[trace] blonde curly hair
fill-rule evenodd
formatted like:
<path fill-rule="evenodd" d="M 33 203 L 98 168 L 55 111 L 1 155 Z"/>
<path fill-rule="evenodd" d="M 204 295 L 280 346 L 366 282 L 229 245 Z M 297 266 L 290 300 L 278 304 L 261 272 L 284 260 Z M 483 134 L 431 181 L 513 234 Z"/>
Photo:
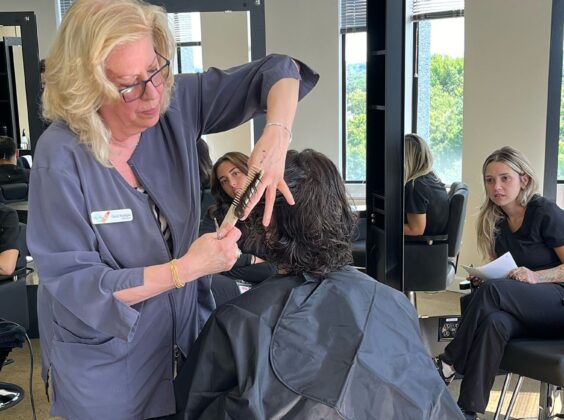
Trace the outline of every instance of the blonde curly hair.
<path fill-rule="evenodd" d="M 171 58 L 175 47 L 174 39 L 168 25 L 166 12 L 160 7 L 152 5 L 140 0 L 77 0 L 66 13 L 49 55 L 46 60 L 45 89 L 43 95 L 43 117 L 50 121 L 63 120 L 78 137 L 79 142 L 88 146 L 97 160 L 104 165 L 109 166 L 108 147 L 111 134 L 98 112 L 102 104 L 108 101 L 118 102 L 122 100 L 117 88 L 108 78 L 105 71 L 105 62 L 110 53 L 118 46 L 142 39 L 148 36 L 152 38 L 155 50 L 164 57 Z M 162 114 L 168 106 L 174 78 L 170 71 L 165 82 Z"/>

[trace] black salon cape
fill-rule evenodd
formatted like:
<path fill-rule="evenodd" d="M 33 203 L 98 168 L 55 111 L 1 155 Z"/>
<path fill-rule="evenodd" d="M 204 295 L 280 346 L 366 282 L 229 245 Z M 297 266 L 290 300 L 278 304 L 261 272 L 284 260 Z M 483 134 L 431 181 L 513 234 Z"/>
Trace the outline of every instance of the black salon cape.
<path fill-rule="evenodd" d="M 423 420 L 438 419 L 451 420 L 464 418 L 437 373 L 421 340 L 416 312 L 403 294 L 377 282 L 353 268 L 348 267 L 320 281 L 311 276 L 287 277 L 275 276 L 218 309 L 207 322 L 175 384 L 177 411 L 176 419 L 309 419 L 404 419 Z"/>

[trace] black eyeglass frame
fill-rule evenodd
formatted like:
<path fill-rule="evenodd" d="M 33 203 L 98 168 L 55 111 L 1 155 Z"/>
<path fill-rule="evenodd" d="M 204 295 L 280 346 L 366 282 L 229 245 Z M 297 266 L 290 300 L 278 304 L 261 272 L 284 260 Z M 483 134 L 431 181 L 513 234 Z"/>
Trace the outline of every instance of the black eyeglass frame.
<path fill-rule="evenodd" d="M 143 97 L 146 90 L 147 83 L 151 82 L 155 88 L 161 86 L 162 82 L 156 86 L 152 79 L 166 69 L 170 67 L 170 60 L 163 56 L 155 50 L 156 55 L 162 59 L 165 60 L 165 64 L 156 70 L 150 77 L 145 80 L 140 81 L 133 84 L 120 89 L 118 91 L 122 98 L 125 103 L 133 102 Z M 142 89 L 140 95 L 134 99 L 127 100 L 124 95 L 124 91 L 134 88 L 142 84 Z M 163 84 L 166 78 L 166 76 L 163 80 Z"/>

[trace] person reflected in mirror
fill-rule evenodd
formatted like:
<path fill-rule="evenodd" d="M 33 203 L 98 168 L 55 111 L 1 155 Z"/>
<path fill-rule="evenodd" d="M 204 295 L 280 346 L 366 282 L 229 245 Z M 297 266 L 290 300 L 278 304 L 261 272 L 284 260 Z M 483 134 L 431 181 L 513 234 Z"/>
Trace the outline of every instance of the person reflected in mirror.
<path fill-rule="evenodd" d="M 445 186 L 438 177 L 433 170 L 433 158 L 427 142 L 417 134 L 406 134 L 404 140 L 404 176 L 405 180 L 404 195 L 405 210 L 404 235 L 412 236 L 445 234 L 447 229 L 449 214 L 449 205 L 448 196 Z"/>
<path fill-rule="evenodd" d="M 199 234 L 214 232 L 216 228 L 214 218 L 220 225 L 235 197 L 245 186 L 248 170 L 248 156 L 239 152 L 228 152 L 219 158 L 213 165 L 211 179 L 211 193 L 215 200 L 214 204 L 208 208 L 204 215 L 203 221 Z M 265 260 L 262 241 L 256 241 L 256 237 L 249 236 L 249 225 L 253 223 L 252 219 L 238 222 L 237 226 L 241 231 L 241 237 L 237 243 L 242 253 L 233 267 L 229 270 L 221 273 L 235 280 L 241 280 L 253 284 L 259 283 L 276 273 L 276 267 Z"/>
<path fill-rule="evenodd" d="M 463 375 L 458 403 L 470 419 L 485 411 L 493 383 L 507 343 L 510 339 L 519 337 L 536 338 L 561 338 L 564 330 L 564 212 L 554 202 L 538 194 L 537 178 L 527 158 L 517 149 L 507 146 L 493 152 L 485 161 L 482 168 L 485 197 L 478 216 L 477 225 L 477 235 L 478 247 L 482 255 L 489 260 L 493 260 L 509 251 L 519 267 L 509 272 L 507 278 L 485 281 L 472 293 L 454 338 L 435 362 L 440 375 L 448 384 L 454 377 L 455 371 Z"/>
<path fill-rule="evenodd" d="M 253 420 L 281 418 L 296 419 L 366 419 L 449 420 L 462 419 L 462 414 L 437 374 L 420 336 L 417 314 L 405 295 L 352 268 L 352 240 L 356 219 L 350 205 L 344 182 L 335 164 L 326 156 L 310 149 L 301 152 L 288 151 L 284 178 L 295 199 L 295 206 L 290 206 L 280 194 L 275 201 L 272 223 L 264 231 L 259 219 L 250 234 L 263 237 L 268 260 L 277 265 L 279 273 L 219 308 L 208 321 L 175 382 L 175 389 L 178 412 L 174 418 L 196 420 L 239 419 Z"/>
<path fill-rule="evenodd" d="M 6 136 L 0 136 L 0 185 L 4 184 L 23 183 L 29 183 L 30 174 L 30 170 L 26 168 L 20 167 L 17 164 L 17 147 L 16 142 L 13 138 Z"/>
<path fill-rule="evenodd" d="M 17 212 L 4 204 L 0 203 L 0 275 L 3 276 L 11 275 L 15 271 L 17 267 L 25 265 L 25 257 L 23 254 L 20 258 L 20 253 L 18 245 L 18 236 L 20 232 L 19 220 L 18 217 Z"/>

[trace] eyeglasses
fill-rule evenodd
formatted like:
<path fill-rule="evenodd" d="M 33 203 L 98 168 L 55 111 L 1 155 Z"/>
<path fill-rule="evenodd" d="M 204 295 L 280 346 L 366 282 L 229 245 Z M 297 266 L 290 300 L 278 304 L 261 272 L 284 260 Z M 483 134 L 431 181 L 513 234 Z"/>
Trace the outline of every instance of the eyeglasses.
<path fill-rule="evenodd" d="M 155 88 L 161 86 L 167 78 L 169 73 L 170 60 L 167 59 L 157 52 L 155 51 L 158 57 L 165 61 L 165 64 L 157 70 L 147 79 L 125 87 L 119 90 L 119 92 L 126 103 L 132 102 L 141 98 L 145 92 L 147 83 L 151 82 Z"/>

